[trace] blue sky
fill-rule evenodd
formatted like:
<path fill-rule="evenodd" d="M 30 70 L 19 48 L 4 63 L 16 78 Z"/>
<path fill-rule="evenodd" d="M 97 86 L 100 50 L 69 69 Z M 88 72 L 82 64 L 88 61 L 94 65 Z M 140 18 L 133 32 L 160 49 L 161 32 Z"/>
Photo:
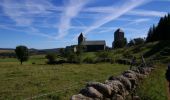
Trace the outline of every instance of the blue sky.
<path fill-rule="evenodd" d="M 113 39 L 114 31 L 119 28 L 123 30 L 128 40 L 139 37 L 146 37 L 149 27 L 158 22 L 161 17 L 170 12 L 170 0 L 1 0 L 0 5 L 0 48 L 14 48 L 18 45 L 25 45 L 30 48 L 42 49 L 47 48 L 55 48 L 64 47 L 68 45 L 77 44 L 77 36 L 82 32 L 88 40 L 106 40 L 107 45 L 111 46 Z"/>

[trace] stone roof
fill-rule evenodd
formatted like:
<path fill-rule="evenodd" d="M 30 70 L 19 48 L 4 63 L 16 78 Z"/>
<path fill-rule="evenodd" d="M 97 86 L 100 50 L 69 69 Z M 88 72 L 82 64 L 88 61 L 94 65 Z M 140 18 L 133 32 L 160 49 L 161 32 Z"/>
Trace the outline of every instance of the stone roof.
<path fill-rule="evenodd" d="M 105 40 L 97 40 L 95 41 L 85 41 L 81 44 L 84 45 L 105 45 L 106 44 Z"/>

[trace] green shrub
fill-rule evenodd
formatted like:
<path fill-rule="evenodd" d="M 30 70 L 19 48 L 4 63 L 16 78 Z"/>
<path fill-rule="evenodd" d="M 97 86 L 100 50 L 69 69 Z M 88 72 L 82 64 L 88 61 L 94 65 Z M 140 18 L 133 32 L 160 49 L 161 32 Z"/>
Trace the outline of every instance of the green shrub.
<path fill-rule="evenodd" d="M 87 63 L 91 63 L 89 64 L 94 63 L 95 63 L 95 58 L 93 57 L 86 57 L 83 61 L 83 62 Z"/>
<path fill-rule="evenodd" d="M 48 60 L 48 62 L 46 63 L 51 64 L 55 64 L 56 62 L 56 54 L 54 53 L 49 53 L 45 56 Z"/>
<path fill-rule="evenodd" d="M 111 56 L 110 58 L 111 55 L 109 51 L 100 51 L 102 52 L 98 52 L 96 53 L 97 59 L 96 61 L 99 62 L 110 62 Z"/>

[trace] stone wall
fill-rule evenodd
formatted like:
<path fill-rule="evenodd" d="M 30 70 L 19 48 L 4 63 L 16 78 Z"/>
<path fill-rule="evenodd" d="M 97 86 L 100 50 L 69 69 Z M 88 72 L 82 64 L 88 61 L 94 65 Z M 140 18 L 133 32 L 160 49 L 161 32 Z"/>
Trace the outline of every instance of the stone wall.
<path fill-rule="evenodd" d="M 137 67 L 137 68 L 132 70 L 128 70 L 124 71 L 121 75 L 117 76 L 110 76 L 106 81 L 102 83 L 98 82 L 91 82 L 87 83 L 86 87 L 80 90 L 81 91 L 77 94 L 72 96 L 71 99 L 72 100 L 128 100 L 126 99 L 130 97 L 130 99 L 135 100 L 140 100 L 140 98 L 139 97 L 134 95 L 139 82 L 143 79 L 147 77 L 149 74 L 154 68 L 152 66 L 148 66 L 146 67 Z"/>

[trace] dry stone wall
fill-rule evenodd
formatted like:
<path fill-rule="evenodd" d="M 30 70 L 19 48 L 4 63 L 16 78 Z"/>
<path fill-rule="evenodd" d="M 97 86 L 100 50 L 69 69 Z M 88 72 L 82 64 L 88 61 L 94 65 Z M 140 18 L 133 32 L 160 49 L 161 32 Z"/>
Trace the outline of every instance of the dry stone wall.
<path fill-rule="evenodd" d="M 80 90 L 81 91 L 77 94 L 72 96 L 71 99 L 72 100 L 127 100 L 127 96 L 128 98 L 130 96 L 132 100 L 139 100 L 141 99 L 137 96 L 134 96 L 134 93 L 140 81 L 141 80 L 148 76 L 150 72 L 154 69 L 152 66 L 148 66 L 150 67 L 137 67 L 137 68 L 132 70 L 128 70 L 124 71 L 121 75 L 114 77 L 116 76 L 110 76 L 104 83 L 96 82 L 91 82 L 87 83 L 86 87 Z"/>

